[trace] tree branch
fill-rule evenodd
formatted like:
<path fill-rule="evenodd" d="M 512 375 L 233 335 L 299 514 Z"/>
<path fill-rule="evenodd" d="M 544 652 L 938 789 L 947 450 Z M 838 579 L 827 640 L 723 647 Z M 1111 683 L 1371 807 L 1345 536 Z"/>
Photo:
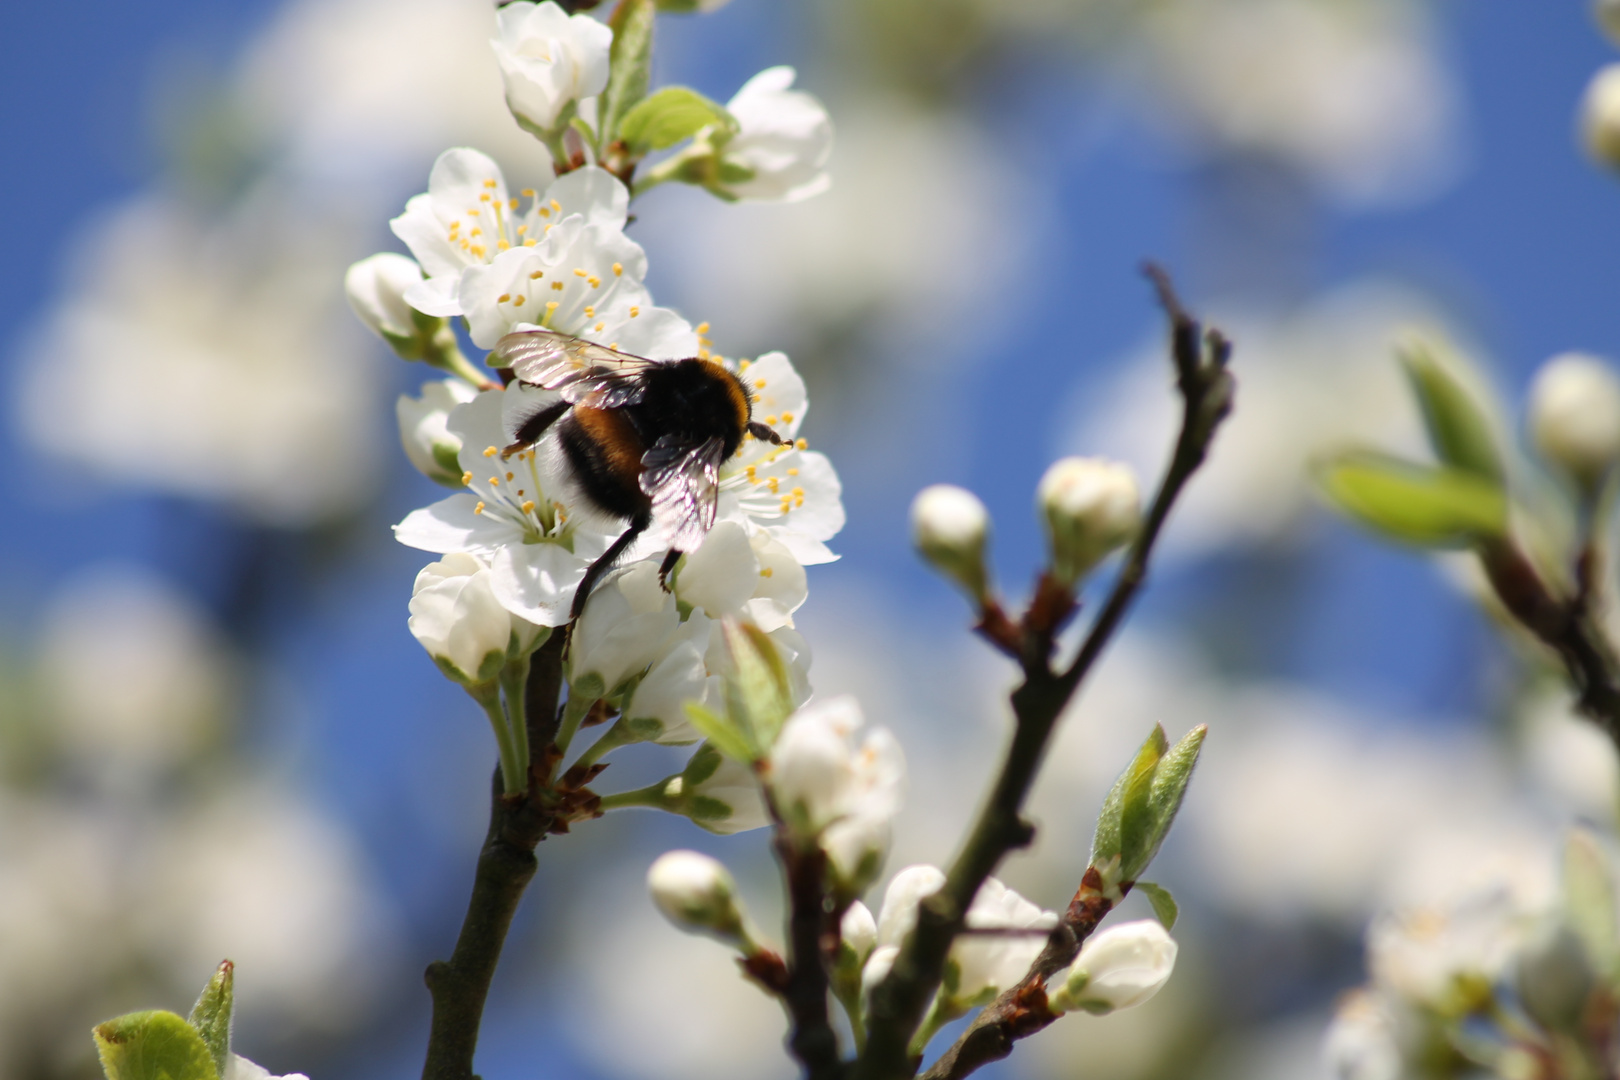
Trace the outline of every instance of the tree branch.
<path fill-rule="evenodd" d="M 778 822 L 776 829 L 776 849 L 787 878 L 789 906 L 789 952 L 787 976 L 780 992 L 792 1020 L 787 1044 L 796 1059 L 804 1066 L 808 1080 L 837 1080 L 843 1073 L 836 1033 L 831 1024 L 828 1007 L 829 980 L 824 961 L 831 921 L 824 905 L 827 858 L 818 845 L 797 846 L 786 828 Z"/>
<path fill-rule="evenodd" d="M 1170 349 L 1184 408 L 1176 447 L 1147 517 L 1106 602 L 1069 669 L 1056 675 L 1049 664 L 1049 628 L 1025 626 L 1020 650 L 1025 680 L 1011 695 L 1016 727 L 1001 770 L 966 844 L 949 870 L 944 886 L 919 905 L 917 925 L 905 941 L 890 973 L 872 994 L 867 1046 L 853 1068 L 856 1080 L 886 1080 L 913 1075 L 918 1063 L 910 1057 L 907 1046 L 940 982 L 951 942 L 963 929 L 966 913 L 980 887 L 1008 852 L 1031 842 L 1035 828 L 1021 817 L 1022 806 L 1040 766 L 1058 718 L 1116 630 L 1145 579 L 1149 556 L 1170 510 L 1190 476 L 1201 465 L 1218 426 L 1230 411 L 1234 384 L 1227 367 L 1231 346 L 1217 331 L 1204 335 L 1200 324 L 1185 311 L 1164 272 L 1153 266 L 1145 268 L 1170 321 Z M 1045 634 L 1044 642 L 1031 643 L 1034 633 Z"/>
<path fill-rule="evenodd" d="M 494 774 L 489 827 L 477 863 L 472 895 L 451 959 L 430 964 L 424 975 L 433 1003 L 430 1033 L 422 1080 L 472 1080 L 474 1059 L 485 1000 L 515 911 L 536 869 L 535 846 L 557 826 L 557 810 L 545 791 L 554 763 L 551 745 L 555 733 L 565 634 L 556 630 L 533 656 L 525 696 L 531 750 L 529 791 L 524 796 L 504 797 L 499 767 Z"/>

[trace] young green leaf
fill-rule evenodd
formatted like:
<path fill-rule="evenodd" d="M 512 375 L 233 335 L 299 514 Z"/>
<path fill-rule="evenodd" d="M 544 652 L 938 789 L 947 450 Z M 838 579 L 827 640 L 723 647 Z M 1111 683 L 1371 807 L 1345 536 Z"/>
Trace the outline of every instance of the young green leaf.
<path fill-rule="evenodd" d="M 1206 725 L 1198 725 L 1167 751 L 1159 762 L 1152 778 L 1148 801 L 1153 831 L 1150 841 L 1138 856 L 1138 861 L 1126 859 L 1121 870 L 1128 881 L 1145 870 L 1157 854 L 1178 812 L 1207 731 Z"/>
<path fill-rule="evenodd" d="M 738 124 L 722 106 L 686 87 L 670 86 L 661 89 L 638 103 L 626 113 L 619 129 L 619 136 L 629 147 L 632 153 L 639 156 L 651 150 L 665 149 L 693 136 L 706 127 L 719 125 L 734 133 Z"/>
<path fill-rule="evenodd" d="M 220 1074 L 209 1047 L 197 1030 L 176 1014 L 159 1010 L 127 1014 L 95 1026 L 93 1034 L 107 1080 L 219 1080 Z"/>
<path fill-rule="evenodd" d="M 1137 807 L 1134 813 L 1140 814 L 1145 805 L 1153 773 L 1168 744 L 1162 729 L 1157 724 L 1127 769 L 1119 776 L 1106 798 L 1098 817 L 1090 864 L 1100 867 L 1123 853 L 1123 826 L 1127 802 Z"/>
<path fill-rule="evenodd" d="M 727 652 L 735 667 L 735 674 L 727 679 L 726 696 L 733 726 L 750 733 L 752 743 L 762 753 L 768 751 L 793 708 L 791 676 L 773 641 L 754 624 L 728 619 L 721 625 Z"/>
<path fill-rule="evenodd" d="M 614 35 L 610 51 L 610 71 L 608 83 L 600 102 L 601 113 L 600 122 L 604 146 L 617 138 L 625 115 L 648 94 L 656 7 L 655 0 L 621 0 L 608 21 Z"/>
<path fill-rule="evenodd" d="M 234 990 L 234 966 L 230 960 L 221 963 L 202 991 L 188 1019 L 188 1023 L 198 1032 L 207 1046 L 221 1076 L 225 1075 L 230 1055 L 230 1038 Z"/>
<path fill-rule="evenodd" d="M 728 718 L 719 715 L 695 701 L 686 703 L 684 710 L 694 726 L 718 752 L 739 761 L 750 762 L 757 760 L 759 756 L 750 745 L 744 734 L 736 729 Z"/>
<path fill-rule="evenodd" d="M 1343 512 L 1389 537 L 1422 546 L 1437 548 L 1462 547 L 1503 534 L 1507 524 L 1508 503 L 1504 488 L 1473 473 L 1449 466 L 1427 467 L 1378 454 L 1354 452 L 1335 459 L 1316 469 L 1316 480 L 1323 494 Z"/>
<path fill-rule="evenodd" d="M 1620 942 L 1617 938 L 1617 920 L 1615 888 L 1607 858 L 1595 836 L 1586 829 L 1572 830 L 1566 845 L 1563 869 L 1563 892 L 1568 921 L 1592 957 L 1594 967 L 1609 979 L 1620 977 Z"/>
<path fill-rule="evenodd" d="M 1419 403 L 1433 448 L 1442 462 L 1500 485 L 1505 476 L 1501 454 L 1488 416 L 1454 373 L 1445 366 L 1428 346 L 1417 342 L 1403 350 L 1400 359 Z"/>
<path fill-rule="evenodd" d="M 1167 931 L 1173 929 L 1178 916 L 1178 905 L 1169 891 L 1158 885 L 1150 882 L 1138 881 L 1133 888 L 1145 894 L 1151 905 L 1155 916 Z"/>

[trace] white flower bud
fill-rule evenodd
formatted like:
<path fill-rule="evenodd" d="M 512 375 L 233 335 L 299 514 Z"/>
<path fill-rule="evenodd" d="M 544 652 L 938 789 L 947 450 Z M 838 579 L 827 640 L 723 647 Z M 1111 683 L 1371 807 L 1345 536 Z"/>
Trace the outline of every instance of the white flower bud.
<path fill-rule="evenodd" d="M 735 898 L 735 887 L 731 876 L 723 865 L 711 857 L 689 850 L 678 850 L 665 853 L 654 862 L 648 871 L 647 882 L 653 900 L 665 917 L 678 928 L 688 932 L 708 934 L 730 944 L 744 945 L 747 940 L 742 914 Z"/>
<path fill-rule="evenodd" d="M 601 93 L 607 85 L 612 30 L 586 14 L 569 15 L 552 0 L 538 4 L 523 0 L 504 6 L 497 14 L 499 36 L 491 40 L 502 75 L 508 107 L 523 125 L 546 132 L 555 131 L 570 103 Z"/>
<path fill-rule="evenodd" d="M 594 589 L 572 633 L 568 668 L 570 685 L 582 694 L 601 698 L 613 696 L 629 678 L 641 675 L 659 656 L 681 622 L 673 597 L 661 589 L 656 564 L 641 562 L 615 572 Z"/>
<path fill-rule="evenodd" d="M 841 957 L 840 962 L 841 966 L 843 951 L 847 950 L 856 969 L 863 967 L 875 948 L 877 939 L 877 928 L 875 918 L 865 904 L 857 900 L 847 909 L 840 923 Z"/>
<path fill-rule="evenodd" d="M 1620 379 L 1608 364 L 1593 356 L 1567 352 L 1546 362 L 1535 376 L 1529 392 L 1528 425 L 1532 441 L 1545 460 L 1567 471 L 1585 490 L 1593 490 L 1620 459 Z"/>
<path fill-rule="evenodd" d="M 983 503 L 971 492 L 953 485 L 937 484 L 923 489 L 914 499 L 911 509 L 913 541 L 919 553 L 944 575 L 961 585 L 976 602 L 983 602 L 988 586 L 985 552 L 989 529 L 989 515 Z"/>
<path fill-rule="evenodd" d="M 1595 160 L 1607 166 L 1620 168 L 1620 63 L 1611 63 L 1596 73 L 1588 85 L 1581 107 L 1581 130 L 1586 149 Z"/>
<path fill-rule="evenodd" d="M 1154 920 L 1139 920 L 1118 925 L 1089 938 L 1072 964 L 1048 980 L 1048 986 L 1057 988 L 1047 995 L 1052 1011 L 1059 1013 L 1080 1009 L 1099 1015 L 1140 1004 L 1155 995 L 1169 979 L 1175 963 L 1178 946 L 1161 924 Z"/>
<path fill-rule="evenodd" d="M 448 677 L 467 685 L 493 680 L 509 657 L 524 655 L 534 647 L 542 628 L 509 613 L 495 598 L 489 569 L 477 557 L 466 553 L 452 553 L 424 568 L 417 576 L 410 605 L 409 629 Z"/>
<path fill-rule="evenodd" d="M 1044 474 L 1037 488 L 1037 505 L 1048 535 L 1052 575 L 1065 585 L 1072 586 L 1106 556 L 1131 540 L 1141 525 L 1141 510 L 1138 489 L 1133 472 L 1125 465 L 1094 458 L 1065 457 L 1054 463 Z"/>
<path fill-rule="evenodd" d="M 401 395 L 396 402 L 396 412 L 402 445 L 410 462 L 427 477 L 448 486 L 462 487 L 462 468 L 458 458 L 462 439 L 449 432 L 447 424 L 450 411 L 477 396 L 477 390 L 458 377 L 424 383 L 419 398 Z"/>
<path fill-rule="evenodd" d="M 750 765 L 725 756 L 708 744 L 704 744 L 692 757 L 681 775 L 670 780 L 664 791 L 666 797 L 680 801 L 680 811 L 701 827 L 716 834 L 727 835 L 763 827 L 771 822 L 758 778 Z"/>
<path fill-rule="evenodd" d="M 423 281 L 423 273 L 417 263 L 409 257 L 395 253 L 379 253 L 352 264 L 344 276 L 345 291 L 351 308 L 366 327 L 380 336 L 404 356 L 418 350 L 418 333 L 412 309 L 404 300 L 405 290 Z"/>
<path fill-rule="evenodd" d="M 758 73 L 742 86 L 726 107 L 738 124 L 738 131 L 722 147 L 717 176 L 712 185 L 721 193 L 735 199 L 798 201 L 826 191 L 832 181 L 825 168 L 832 150 L 833 126 L 825 108 L 813 95 L 790 89 L 797 74 L 792 67 L 777 66 Z"/>
<path fill-rule="evenodd" d="M 891 880 L 885 892 L 877 924 L 877 940 L 880 946 L 900 946 L 916 924 L 918 906 L 923 899 L 939 890 L 947 880 L 944 873 L 936 867 L 924 863 L 902 868 Z"/>

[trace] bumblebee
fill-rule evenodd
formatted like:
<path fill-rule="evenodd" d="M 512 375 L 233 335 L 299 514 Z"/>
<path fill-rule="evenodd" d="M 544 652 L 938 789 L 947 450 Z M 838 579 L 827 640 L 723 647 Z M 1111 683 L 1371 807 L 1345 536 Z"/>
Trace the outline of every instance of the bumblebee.
<path fill-rule="evenodd" d="M 604 515 L 629 522 L 624 532 L 589 568 L 576 591 L 570 616 L 577 619 L 598 580 L 648 528 L 655 524 L 668 539 L 669 550 L 659 570 L 662 584 L 682 554 L 696 548 L 715 522 L 719 465 L 736 452 L 746 434 L 780 445 L 783 439 L 770 427 L 752 419 L 752 395 L 737 375 L 718 363 L 698 358 L 660 361 L 627 354 L 554 331 L 537 329 L 506 334 L 496 345 L 491 358 L 495 366 L 510 368 L 516 381 L 558 392 L 562 398 L 522 421 L 503 457 L 535 445 L 553 426 L 562 459 L 585 501 Z"/>

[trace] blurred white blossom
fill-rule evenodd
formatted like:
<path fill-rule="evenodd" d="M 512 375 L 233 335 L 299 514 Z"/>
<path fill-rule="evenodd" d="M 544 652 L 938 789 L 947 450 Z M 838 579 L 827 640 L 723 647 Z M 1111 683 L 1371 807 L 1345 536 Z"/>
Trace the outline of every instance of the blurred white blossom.
<path fill-rule="evenodd" d="M 491 43 L 499 64 L 509 108 L 517 118 L 542 131 L 555 130 L 567 105 L 600 93 L 607 86 L 612 30 L 587 14 L 569 15 L 552 0 L 536 3 L 520 0 L 497 10 L 498 35 Z"/>
<path fill-rule="evenodd" d="M 452 552 L 418 572 L 410 602 L 409 630 L 442 668 L 458 681 L 469 684 L 494 679 L 509 658 L 525 655 L 533 646 L 542 628 L 508 612 L 495 597 L 489 568 L 479 557 L 463 552 Z"/>
<path fill-rule="evenodd" d="M 722 145 L 718 187 L 730 196 L 742 199 L 794 202 L 822 193 L 832 185 L 826 166 L 832 150 L 833 130 L 831 119 L 818 99 L 806 92 L 790 89 L 797 75 L 792 67 L 780 66 L 764 70 L 747 81 L 727 104 L 727 109 L 738 123 L 738 132 Z M 738 179 L 728 178 L 727 169 L 738 172 Z"/>
<path fill-rule="evenodd" d="M 405 291 L 423 280 L 421 269 L 413 260 L 396 253 L 379 253 L 351 265 L 344 278 L 345 293 L 351 308 L 366 328 L 387 339 L 409 339 L 415 335 L 411 309 L 404 299 Z"/>
<path fill-rule="evenodd" d="M 449 414 L 456 406 L 472 400 L 478 392 L 461 378 L 451 378 L 423 383 L 418 398 L 403 394 L 396 400 L 396 414 L 402 444 L 407 457 L 418 470 L 431 479 L 449 486 L 460 487 L 462 471 L 459 460 L 461 440 L 448 431 Z"/>

